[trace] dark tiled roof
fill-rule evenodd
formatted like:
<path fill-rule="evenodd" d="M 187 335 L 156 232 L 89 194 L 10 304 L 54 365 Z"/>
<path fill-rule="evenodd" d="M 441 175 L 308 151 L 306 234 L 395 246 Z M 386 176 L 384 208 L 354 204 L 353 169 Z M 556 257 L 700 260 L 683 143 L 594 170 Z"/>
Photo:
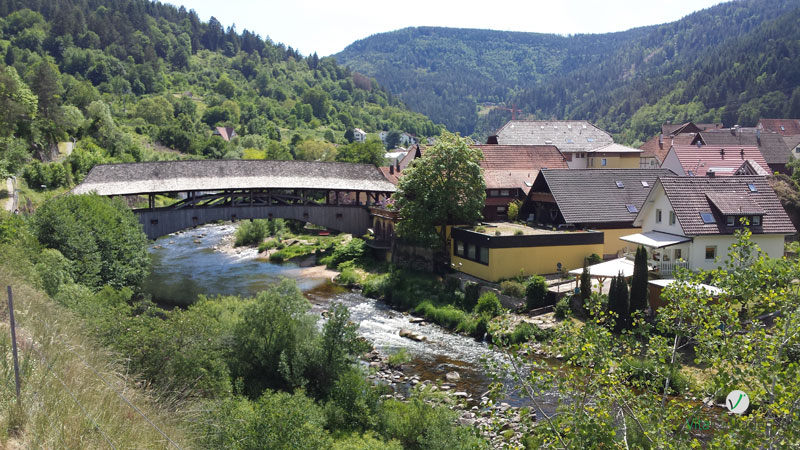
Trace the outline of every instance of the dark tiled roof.
<path fill-rule="evenodd" d="M 632 222 L 638 214 L 629 212 L 627 205 L 634 205 L 638 211 L 641 207 L 658 177 L 674 175 L 672 171 L 665 169 L 570 169 L 568 170 L 542 170 L 536 182 L 537 190 L 543 185 L 541 181 L 546 183 L 567 223 L 583 224 L 621 222 Z M 617 180 L 622 182 L 623 188 L 617 186 Z M 642 181 L 646 182 L 648 186 L 643 186 Z"/>
<path fill-rule="evenodd" d="M 730 129 L 707 131 L 699 133 L 700 137 L 705 145 L 717 147 L 750 146 L 759 148 L 767 164 L 785 164 L 789 161 L 790 155 L 789 149 L 780 134 L 766 131 L 762 131 L 759 136 L 755 129 L 740 129 L 734 132 Z"/>
<path fill-rule="evenodd" d="M 398 183 L 399 179 L 400 172 L 398 172 L 389 167 L 378 167 L 378 168 L 386 179 L 390 182 L 395 185 Z"/>
<path fill-rule="evenodd" d="M 794 135 L 800 135 L 800 119 L 760 119 L 758 125 L 765 130 L 777 133 L 785 136 Z"/>
<path fill-rule="evenodd" d="M 711 204 L 723 215 L 747 214 L 758 215 L 762 215 L 766 211 L 751 199 L 749 194 L 725 192 L 707 192 L 706 196 Z"/>
<path fill-rule="evenodd" d="M 248 160 L 197 160 L 193 161 L 174 161 L 96 165 L 81 183 L 71 191 L 76 194 L 88 193 L 94 191 L 101 195 L 128 195 L 158 192 L 177 192 L 197 190 L 215 190 L 245 188 L 297 188 L 354 190 L 392 192 L 397 190 L 374 165 L 365 164 L 297 161 Z"/>
<path fill-rule="evenodd" d="M 587 121 L 561 121 L 511 120 L 496 132 L 497 145 L 553 145 L 563 152 L 585 151 L 613 143 L 613 139 L 609 133 L 596 127 Z"/>
<path fill-rule="evenodd" d="M 757 147 L 733 146 L 714 146 L 706 145 L 699 147 L 695 145 L 681 146 L 676 145 L 673 149 L 685 172 L 692 171 L 694 175 L 704 176 L 708 171 L 714 171 L 717 176 L 733 176 L 746 160 L 752 160 L 763 168 L 768 168 L 767 162 Z"/>
<path fill-rule="evenodd" d="M 688 236 L 719 234 L 732 234 L 736 229 L 728 227 L 721 211 L 714 206 L 715 202 L 710 201 L 709 197 L 721 199 L 719 205 L 727 211 L 737 210 L 740 205 L 743 209 L 749 209 L 755 206 L 763 210 L 762 226 L 750 228 L 755 233 L 781 233 L 790 234 L 796 231 L 778 198 L 765 177 L 754 176 L 720 177 L 661 177 L 659 180 L 670 202 L 684 233 Z M 717 220 L 712 224 L 704 224 L 700 212 L 712 212 Z M 756 192 L 750 192 L 749 183 L 754 185 Z M 748 199 L 737 203 L 736 198 Z"/>
<path fill-rule="evenodd" d="M 669 150 L 671 145 L 689 145 L 694 138 L 694 134 L 680 134 L 671 139 L 668 135 L 663 136 L 659 135 L 652 138 L 639 147 L 643 152 L 640 157 L 656 157 L 659 162 L 663 162 Z M 661 144 L 659 144 L 659 140 L 661 140 Z"/>

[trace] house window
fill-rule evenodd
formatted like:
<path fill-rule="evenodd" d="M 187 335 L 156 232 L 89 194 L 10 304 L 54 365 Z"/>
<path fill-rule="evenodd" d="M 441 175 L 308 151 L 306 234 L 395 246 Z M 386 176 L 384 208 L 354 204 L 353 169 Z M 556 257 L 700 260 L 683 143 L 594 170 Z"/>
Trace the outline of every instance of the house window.
<path fill-rule="evenodd" d="M 602 158 L 601 161 L 601 166 L 606 166 L 607 164 L 607 160 L 606 158 Z"/>
<path fill-rule="evenodd" d="M 489 192 L 489 196 L 491 197 L 495 197 L 499 196 L 499 191 L 497 190 L 490 190 Z"/>
<path fill-rule="evenodd" d="M 641 185 L 644 187 L 649 187 L 649 183 L 646 181 L 641 181 Z"/>
<path fill-rule="evenodd" d="M 754 183 L 748 183 L 748 187 L 751 193 L 752 192 L 757 192 L 757 188 Z"/>
<path fill-rule="evenodd" d="M 752 219 L 751 224 L 754 226 L 760 226 L 761 224 L 761 216 L 753 216 Z"/>
<path fill-rule="evenodd" d="M 655 222 L 657 223 L 661 223 L 662 221 L 662 212 L 660 209 L 656 209 L 656 213 Z"/>
<path fill-rule="evenodd" d="M 674 260 L 677 261 L 681 259 L 682 257 L 682 249 L 674 249 Z"/>
<path fill-rule="evenodd" d="M 468 244 L 467 249 L 467 259 L 475 260 L 476 258 L 476 246 L 473 244 Z"/>
<path fill-rule="evenodd" d="M 727 226 L 731 227 L 735 226 L 735 217 L 733 216 L 726 216 L 726 220 Z"/>
<path fill-rule="evenodd" d="M 619 188 L 624 188 L 624 183 L 622 181 L 617 180 L 615 183 L 618 189 Z M 605 165 L 604 163 L 603 165 Z"/>
<path fill-rule="evenodd" d="M 675 211 L 670 211 L 669 216 L 669 225 L 675 225 L 676 221 L 676 216 L 674 212 Z"/>
<path fill-rule="evenodd" d="M 711 212 L 700 212 L 700 215 L 702 220 L 704 224 L 715 224 L 716 222 L 715 218 Z"/>
<path fill-rule="evenodd" d="M 716 257 L 717 246 L 706 246 L 705 249 L 705 259 L 708 260 L 714 260 Z"/>
<path fill-rule="evenodd" d="M 506 214 L 506 207 L 504 206 L 498 206 L 496 209 L 496 213 L 501 216 Z"/>
<path fill-rule="evenodd" d="M 464 243 L 461 241 L 455 241 L 455 246 L 456 246 L 455 250 L 455 254 L 458 256 L 463 256 L 464 254 Z"/>
<path fill-rule="evenodd" d="M 635 205 L 631 204 L 627 204 L 626 207 L 629 213 L 637 213 L 638 211 L 637 207 Z"/>
<path fill-rule="evenodd" d="M 506 197 L 509 196 L 509 190 L 501 190 L 500 192 L 500 196 Z"/>
<path fill-rule="evenodd" d="M 488 264 L 489 262 L 489 249 L 485 247 L 480 247 L 479 256 L 479 262 L 484 264 Z"/>
<path fill-rule="evenodd" d="M 663 255 L 662 261 L 665 262 L 669 262 L 670 260 L 670 254 L 669 250 L 665 249 Z"/>

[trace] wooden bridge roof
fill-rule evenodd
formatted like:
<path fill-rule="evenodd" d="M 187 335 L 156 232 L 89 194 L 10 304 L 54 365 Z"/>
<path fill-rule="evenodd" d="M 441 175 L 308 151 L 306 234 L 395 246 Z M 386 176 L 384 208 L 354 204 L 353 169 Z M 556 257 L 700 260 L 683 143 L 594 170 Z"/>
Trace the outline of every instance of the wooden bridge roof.
<path fill-rule="evenodd" d="M 194 160 L 190 161 L 171 161 L 98 165 L 91 169 L 84 180 L 71 191 L 75 194 L 95 192 L 100 195 L 128 195 L 152 193 L 196 191 L 210 191 L 228 189 L 247 189 L 272 188 L 394 192 L 397 188 L 383 176 L 377 167 L 367 164 L 328 162 L 254 160 Z"/>

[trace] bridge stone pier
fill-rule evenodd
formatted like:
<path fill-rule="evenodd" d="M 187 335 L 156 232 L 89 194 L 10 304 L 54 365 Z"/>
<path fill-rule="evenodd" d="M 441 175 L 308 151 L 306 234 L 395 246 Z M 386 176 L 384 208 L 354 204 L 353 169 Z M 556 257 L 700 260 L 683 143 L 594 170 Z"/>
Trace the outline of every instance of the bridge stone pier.
<path fill-rule="evenodd" d="M 302 221 L 358 236 L 365 234 L 370 226 L 369 207 L 382 204 L 396 189 L 375 166 L 364 164 L 292 161 L 200 160 L 97 165 L 92 169 L 82 183 L 71 190 L 73 194 L 95 193 L 100 195 L 147 199 L 147 207 L 134 209 L 147 236 L 152 239 L 185 229 L 217 221 L 282 218 Z M 156 208 L 156 195 L 167 195 L 173 200 L 169 206 Z"/>

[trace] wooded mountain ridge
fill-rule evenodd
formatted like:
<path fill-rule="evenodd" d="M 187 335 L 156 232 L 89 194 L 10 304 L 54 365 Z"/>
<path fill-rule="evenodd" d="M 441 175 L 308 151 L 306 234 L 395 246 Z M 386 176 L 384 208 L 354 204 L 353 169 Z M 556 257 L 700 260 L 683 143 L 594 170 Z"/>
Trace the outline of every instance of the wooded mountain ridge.
<path fill-rule="evenodd" d="M 655 134 L 664 121 L 679 122 L 689 120 L 753 126 L 760 117 L 800 116 L 800 31 L 796 25 L 800 20 L 800 4 L 789 0 L 745 0 L 724 3 L 686 16 L 675 22 L 631 29 L 620 33 L 567 35 L 430 27 L 410 28 L 374 35 L 354 43 L 333 57 L 340 63 L 375 78 L 412 108 L 456 131 L 482 138 L 510 119 L 511 112 L 479 106 L 484 103 L 503 103 L 523 110 L 523 117 L 546 119 L 587 119 L 615 134 L 619 141 L 633 144 Z"/>

